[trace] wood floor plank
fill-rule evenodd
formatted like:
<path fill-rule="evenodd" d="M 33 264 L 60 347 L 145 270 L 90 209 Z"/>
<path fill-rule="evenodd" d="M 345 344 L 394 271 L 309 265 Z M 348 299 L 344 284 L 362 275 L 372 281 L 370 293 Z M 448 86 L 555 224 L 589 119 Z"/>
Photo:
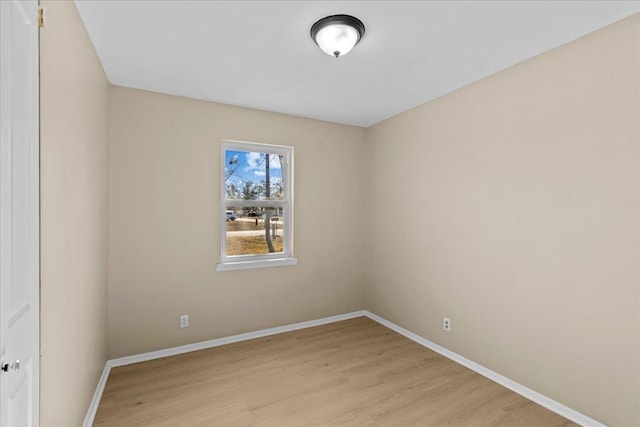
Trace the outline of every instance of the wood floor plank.
<path fill-rule="evenodd" d="M 562 417 L 404 337 L 365 317 L 344 321 L 112 369 L 95 418 L 94 426 L 168 426 L 187 427 L 200 426 L 277 427 L 314 426 L 459 426 L 560 427 L 576 425 Z"/>

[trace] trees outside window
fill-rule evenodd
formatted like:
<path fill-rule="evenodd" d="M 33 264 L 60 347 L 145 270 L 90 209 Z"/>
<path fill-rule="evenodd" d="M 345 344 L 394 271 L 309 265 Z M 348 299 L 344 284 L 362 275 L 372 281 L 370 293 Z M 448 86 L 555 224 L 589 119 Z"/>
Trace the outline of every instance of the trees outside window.
<path fill-rule="evenodd" d="M 222 191 L 221 212 L 223 213 L 221 246 L 222 250 L 221 264 L 291 259 L 292 251 L 292 172 L 293 148 L 289 147 L 229 141 L 224 141 L 222 149 Z M 231 211 L 235 219 L 231 221 L 225 220 Z"/>

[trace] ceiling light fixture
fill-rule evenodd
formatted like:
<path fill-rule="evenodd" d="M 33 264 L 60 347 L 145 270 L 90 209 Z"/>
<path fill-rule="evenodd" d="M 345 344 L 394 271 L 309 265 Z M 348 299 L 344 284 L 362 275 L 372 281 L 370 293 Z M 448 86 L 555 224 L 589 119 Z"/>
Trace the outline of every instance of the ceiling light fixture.
<path fill-rule="evenodd" d="M 358 19 L 349 15 L 332 15 L 321 19 L 314 23 L 310 30 L 311 37 L 322 50 L 329 55 L 337 57 L 347 54 L 361 39 L 364 36 L 365 30 L 364 24 Z"/>

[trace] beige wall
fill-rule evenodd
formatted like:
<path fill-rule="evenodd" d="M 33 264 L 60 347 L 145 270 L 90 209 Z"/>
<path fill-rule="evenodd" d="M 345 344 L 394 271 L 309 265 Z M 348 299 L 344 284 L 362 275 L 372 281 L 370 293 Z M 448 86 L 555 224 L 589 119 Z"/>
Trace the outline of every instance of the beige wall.
<path fill-rule="evenodd" d="M 111 90 L 110 203 L 109 355 L 117 357 L 359 310 L 363 305 L 361 242 L 363 216 L 361 187 L 363 172 L 364 129 L 113 86 Z M 220 159 L 222 139 L 295 146 L 295 255 L 300 259 L 297 266 L 247 271 L 215 272 L 220 255 Z M 179 329 L 180 314 L 190 314 L 190 328 Z"/>
<path fill-rule="evenodd" d="M 42 427 L 81 426 L 107 356 L 106 329 L 107 325 L 108 223 L 108 121 L 109 85 L 73 2 L 44 1 L 48 15 L 47 28 L 41 31 L 41 341 L 41 423 Z"/>
<path fill-rule="evenodd" d="M 364 246 L 370 248 L 365 305 L 371 311 L 587 415 L 614 426 L 640 426 L 640 284 L 638 256 L 640 249 L 639 157 L 640 129 L 640 15 L 635 16 L 367 129 L 371 214 Z M 444 315 L 452 319 L 452 332 L 445 334 L 440 326 Z"/>

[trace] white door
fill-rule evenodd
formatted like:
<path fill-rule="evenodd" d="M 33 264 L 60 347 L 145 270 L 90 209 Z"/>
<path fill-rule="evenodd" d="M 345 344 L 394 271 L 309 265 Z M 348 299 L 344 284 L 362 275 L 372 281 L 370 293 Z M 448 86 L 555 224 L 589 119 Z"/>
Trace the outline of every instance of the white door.
<path fill-rule="evenodd" d="M 38 1 L 0 0 L 0 298 L 0 427 L 30 427 L 39 425 L 39 196 L 39 130 Z"/>

